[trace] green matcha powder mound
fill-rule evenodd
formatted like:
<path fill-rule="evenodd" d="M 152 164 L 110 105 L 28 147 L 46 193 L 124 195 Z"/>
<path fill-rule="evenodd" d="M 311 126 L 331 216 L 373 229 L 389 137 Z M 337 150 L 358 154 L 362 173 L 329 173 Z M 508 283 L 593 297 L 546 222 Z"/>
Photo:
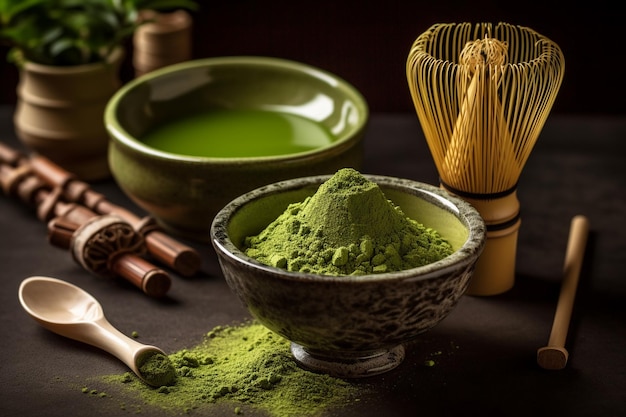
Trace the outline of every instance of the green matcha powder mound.
<path fill-rule="evenodd" d="M 352 168 L 343 168 L 319 187 L 316 193 L 302 202 L 292 204 L 258 235 L 247 237 L 245 241 L 247 255 L 265 264 L 292 271 L 307 272 L 328 275 L 358 275 L 399 271 L 429 264 L 450 255 L 453 251 L 452 247 L 435 231 L 406 216 L 400 208 L 387 199 L 380 187 Z"/>

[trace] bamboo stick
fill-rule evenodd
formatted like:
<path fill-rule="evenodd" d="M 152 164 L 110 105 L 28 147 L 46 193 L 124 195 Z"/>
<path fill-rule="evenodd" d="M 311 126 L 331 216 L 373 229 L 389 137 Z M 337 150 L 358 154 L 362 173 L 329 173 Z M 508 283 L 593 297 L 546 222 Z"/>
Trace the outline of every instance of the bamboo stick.
<path fill-rule="evenodd" d="M 0 162 L 26 173 L 35 173 L 43 182 L 39 184 L 42 188 L 46 185 L 53 189 L 60 189 L 64 197 L 69 201 L 86 207 L 97 214 L 115 214 L 121 217 L 133 226 L 137 232 L 143 235 L 149 252 L 155 259 L 171 268 L 183 276 L 191 276 L 196 274 L 201 266 L 201 258 L 198 252 L 192 248 L 174 239 L 159 229 L 152 217 L 148 216 L 141 218 L 130 211 L 109 201 L 104 195 L 93 190 L 90 185 L 77 179 L 70 173 L 43 156 L 35 156 L 27 157 L 20 152 L 0 142 Z M 10 173 L 5 172 L 5 175 L 15 175 L 14 171 Z"/>
<path fill-rule="evenodd" d="M 171 285 L 169 274 L 142 258 L 143 251 L 141 246 L 143 243 L 127 223 L 113 215 L 94 216 L 96 217 L 81 225 L 74 223 L 63 218 L 55 218 L 48 223 L 48 239 L 53 245 L 70 250 L 76 262 L 88 271 L 100 276 L 120 276 L 141 290 L 146 294 L 153 297 L 164 297 Z M 124 230 L 125 224 L 130 230 Z M 90 254 L 96 252 L 96 257 Z"/>
<path fill-rule="evenodd" d="M 565 345 L 578 284 L 580 272 L 584 255 L 589 226 L 587 218 L 581 215 L 577 215 L 572 219 L 564 265 L 564 276 L 551 331 L 548 345 L 537 350 L 537 362 L 542 368 L 550 370 L 559 370 L 565 368 L 569 355 Z"/>
<path fill-rule="evenodd" d="M 169 290 L 171 281 L 168 274 L 140 257 L 147 251 L 143 240 L 128 223 L 117 217 L 108 219 L 79 204 L 64 201 L 62 191 L 58 186 L 52 189 L 33 173 L 28 165 L 18 163 L 20 158 L 17 153 L 7 152 L 6 148 L 0 147 L 0 183 L 5 194 L 15 197 L 25 203 L 36 208 L 37 216 L 41 221 L 48 222 L 49 242 L 56 246 L 72 250 L 75 261 L 92 273 L 103 276 L 118 276 L 127 280 L 150 296 L 161 297 Z M 95 248 L 105 261 L 99 267 L 89 262 L 85 248 Z M 117 243 L 110 240 L 115 235 L 116 229 L 121 238 Z M 95 228 L 91 227 L 88 231 L 85 225 L 97 222 L 101 225 Z M 81 250 L 76 250 L 78 241 L 90 241 L 81 245 Z M 109 240 L 97 247 L 98 240 Z"/>
<path fill-rule="evenodd" d="M 141 218 L 128 210 L 107 200 L 105 196 L 92 190 L 88 184 L 75 178 L 73 175 L 43 156 L 32 156 L 29 161 L 34 171 L 49 185 L 61 187 L 68 200 L 85 205 L 99 214 L 114 214 L 118 215 L 127 221 L 140 233 L 144 235 L 148 249 L 151 255 L 184 276 L 191 276 L 197 273 L 201 265 L 201 259 L 197 251 L 172 238 L 160 230 L 152 218 L 148 216 Z"/>

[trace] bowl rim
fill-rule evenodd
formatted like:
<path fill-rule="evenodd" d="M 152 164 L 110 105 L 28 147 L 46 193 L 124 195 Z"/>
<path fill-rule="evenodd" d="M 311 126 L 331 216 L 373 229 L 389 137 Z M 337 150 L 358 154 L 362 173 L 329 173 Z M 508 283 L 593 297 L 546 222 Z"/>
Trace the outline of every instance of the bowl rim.
<path fill-rule="evenodd" d="M 376 274 L 354 275 L 344 275 L 340 276 L 288 271 L 284 269 L 266 265 L 246 255 L 231 241 L 228 235 L 227 228 L 230 217 L 243 206 L 251 201 L 287 190 L 293 190 L 313 185 L 320 185 L 333 175 L 320 175 L 296 178 L 278 182 L 257 188 L 234 199 L 218 212 L 212 222 L 210 229 L 210 240 L 216 252 L 250 268 L 257 269 L 284 280 L 333 283 L 333 285 L 359 282 L 376 283 L 386 281 L 420 281 L 438 277 L 476 262 L 486 245 L 486 223 L 475 207 L 464 200 L 451 194 L 445 190 L 430 184 L 408 179 L 381 175 L 363 174 L 366 178 L 382 187 L 387 187 L 420 193 L 432 202 L 441 204 L 446 209 L 461 219 L 468 227 L 468 237 L 462 246 L 448 256 L 438 261 L 418 267 L 397 271 Z"/>
<path fill-rule="evenodd" d="M 370 115 L 369 106 L 363 94 L 353 85 L 341 77 L 328 71 L 303 62 L 270 56 L 240 55 L 236 56 L 225 56 L 194 59 L 154 70 L 132 80 L 120 87 L 107 102 L 104 112 L 104 123 L 107 131 L 113 142 L 117 142 L 140 154 L 159 159 L 201 164 L 229 164 L 240 161 L 263 164 L 270 162 L 293 161 L 312 159 L 322 154 L 338 154 L 351 147 L 360 140 L 369 122 Z M 147 146 L 142 142 L 132 137 L 117 119 L 116 114 L 119 104 L 130 91 L 151 80 L 175 73 L 182 72 L 204 67 L 210 64 L 222 66 L 232 65 L 261 66 L 303 73 L 310 75 L 345 92 L 357 106 L 360 113 L 359 121 L 354 131 L 348 136 L 337 136 L 336 140 L 327 145 L 310 150 L 279 155 L 240 157 L 213 157 L 186 155 L 163 151 Z"/>

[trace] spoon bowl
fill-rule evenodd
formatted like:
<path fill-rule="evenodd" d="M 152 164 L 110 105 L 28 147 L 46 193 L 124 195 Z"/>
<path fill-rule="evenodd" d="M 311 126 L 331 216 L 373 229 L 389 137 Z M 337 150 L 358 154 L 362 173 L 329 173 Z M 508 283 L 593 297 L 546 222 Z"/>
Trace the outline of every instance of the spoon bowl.
<path fill-rule="evenodd" d="M 19 288 L 19 300 L 25 311 L 43 327 L 53 332 L 68 338 L 92 345 L 108 352 L 122 361 L 142 380 L 152 386 L 168 385 L 175 377 L 175 372 L 164 352 L 155 346 L 142 344 L 126 336 L 109 323 L 99 302 L 87 292 L 76 286 L 65 281 L 49 277 L 36 276 L 24 279 Z M 147 372 L 143 366 L 148 364 L 152 366 Z M 164 358 L 166 363 L 161 362 Z"/>

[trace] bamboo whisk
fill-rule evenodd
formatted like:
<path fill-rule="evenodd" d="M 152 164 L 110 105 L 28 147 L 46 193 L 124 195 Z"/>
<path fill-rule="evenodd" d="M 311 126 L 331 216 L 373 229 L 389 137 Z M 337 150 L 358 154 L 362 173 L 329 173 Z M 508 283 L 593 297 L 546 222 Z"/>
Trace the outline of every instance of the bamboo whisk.
<path fill-rule="evenodd" d="M 487 242 L 468 288 L 468 294 L 493 295 L 508 291 L 514 284 L 517 237 L 520 224 L 520 206 L 516 193 L 519 177 L 549 114 L 563 79 L 564 57 L 558 45 L 529 28 L 504 23 L 492 24 L 449 23 L 433 25 L 416 39 L 409 53 L 406 66 L 407 79 L 414 106 L 438 172 L 442 188 L 465 199 L 476 207 L 487 224 Z"/>

